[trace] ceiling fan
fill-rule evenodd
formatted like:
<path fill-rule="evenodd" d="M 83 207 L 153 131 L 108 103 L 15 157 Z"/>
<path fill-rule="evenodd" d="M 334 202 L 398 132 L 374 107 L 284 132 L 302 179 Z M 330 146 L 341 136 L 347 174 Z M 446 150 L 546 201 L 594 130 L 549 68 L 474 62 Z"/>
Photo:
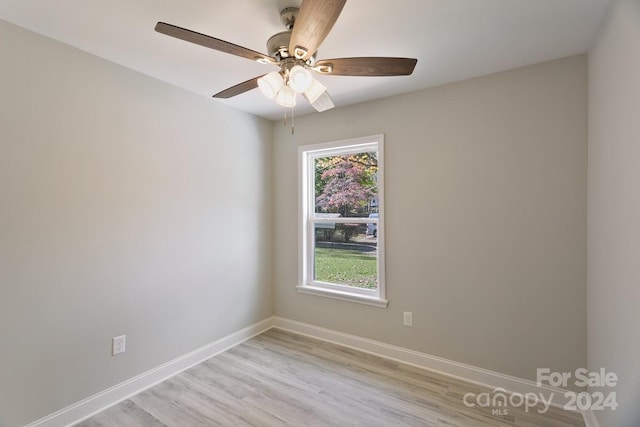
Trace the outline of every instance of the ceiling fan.
<path fill-rule="evenodd" d="M 347 0 L 303 0 L 300 8 L 288 7 L 281 11 L 281 19 L 287 30 L 274 35 L 266 41 L 269 56 L 220 39 L 162 22 L 158 22 L 155 28 L 157 32 L 206 47 L 259 62 L 278 66 L 279 70 L 245 81 L 213 95 L 214 98 L 229 98 L 259 87 L 265 95 L 285 107 L 293 107 L 296 103 L 296 94 L 301 94 L 318 111 L 324 111 L 334 107 L 334 103 L 321 83 L 312 76 L 311 70 L 320 74 L 347 76 L 388 76 L 411 75 L 418 60 L 411 58 L 379 57 L 360 57 L 316 60 L 317 50 L 326 37 L 338 18 Z"/>

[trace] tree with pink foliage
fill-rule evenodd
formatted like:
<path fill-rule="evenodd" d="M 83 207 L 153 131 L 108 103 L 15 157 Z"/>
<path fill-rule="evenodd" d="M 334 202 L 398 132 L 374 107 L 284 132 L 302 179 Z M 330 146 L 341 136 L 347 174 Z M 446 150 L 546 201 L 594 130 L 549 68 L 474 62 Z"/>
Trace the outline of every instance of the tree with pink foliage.
<path fill-rule="evenodd" d="M 354 210 L 368 206 L 370 199 L 377 195 L 376 177 L 377 167 L 377 158 L 376 153 L 361 153 L 353 155 L 328 157 L 316 160 L 316 203 L 318 208 L 325 212 L 337 212 L 346 218 Z"/>

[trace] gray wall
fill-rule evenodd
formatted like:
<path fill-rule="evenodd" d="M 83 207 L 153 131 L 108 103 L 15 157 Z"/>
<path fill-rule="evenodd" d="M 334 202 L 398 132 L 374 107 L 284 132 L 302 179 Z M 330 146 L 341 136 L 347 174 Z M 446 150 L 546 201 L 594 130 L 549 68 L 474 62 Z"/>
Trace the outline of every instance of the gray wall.
<path fill-rule="evenodd" d="M 277 315 L 533 380 L 538 366 L 566 372 L 586 365 L 586 218 L 587 90 L 586 55 L 580 55 L 391 98 L 296 118 L 296 135 L 291 137 L 289 128 L 277 123 L 274 134 L 275 307 Z M 383 309 L 303 294 L 296 292 L 298 236 L 297 225 L 297 146 L 366 135 L 385 133 L 386 263 L 389 308 Z M 402 326 L 402 311 L 413 311 L 414 328 Z M 429 67 L 428 60 L 417 66 Z"/>
<path fill-rule="evenodd" d="M 291 137 L 289 128 L 244 114 L 0 21 L 0 52 L 3 57 L 0 116 L 0 426 L 25 424 L 268 316 L 275 314 L 533 380 L 537 366 L 569 371 L 586 363 L 585 273 L 586 269 L 586 56 L 573 57 L 436 88 L 296 119 L 296 135 Z M 375 134 L 386 134 L 387 262 L 388 310 L 297 293 L 297 145 Z M 110 337 L 127 333 L 127 354 L 110 357 Z M 414 328 L 402 327 L 402 311 L 414 311 Z"/>
<path fill-rule="evenodd" d="M 273 314 L 270 276 L 270 205 L 271 123 L 231 109 L 0 21 L 0 95 L 0 391 L 0 426 L 23 425 Z M 111 337 L 127 333 L 127 353 L 110 357 Z"/>
<path fill-rule="evenodd" d="M 619 378 L 618 387 L 607 391 L 616 391 L 619 406 L 617 410 L 597 413 L 601 426 L 632 427 L 640 426 L 640 268 L 640 26 L 640 0 L 615 1 L 589 54 L 589 119 L 588 290 L 588 363 L 590 370 L 596 371 L 602 367 L 617 374 Z"/>

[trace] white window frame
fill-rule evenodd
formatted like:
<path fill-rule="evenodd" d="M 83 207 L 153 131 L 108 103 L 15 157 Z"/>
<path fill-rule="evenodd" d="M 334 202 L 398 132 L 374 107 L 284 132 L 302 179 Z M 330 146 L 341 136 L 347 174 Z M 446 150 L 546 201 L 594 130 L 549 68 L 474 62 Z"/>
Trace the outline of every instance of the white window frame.
<path fill-rule="evenodd" d="M 384 134 L 304 146 L 300 146 L 298 150 L 299 204 L 299 279 L 297 288 L 299 292 L 365 304 L 385 308 L 389 305 L 386 297 L 384 251 Z M 378 161 L 377 187 L 378 195 L 378 218 L 337 218 L 315 217 L 315 170 L 314 159 L 329 156 L 357 153 L 366 151 L 378 151 Z M 378 281 L 376 290 L 315 281 L 313 275 L 315 247 L 315 223 L 329 223 L 327 222 L 364 224 L 377 223 L 377 267 Z"/>

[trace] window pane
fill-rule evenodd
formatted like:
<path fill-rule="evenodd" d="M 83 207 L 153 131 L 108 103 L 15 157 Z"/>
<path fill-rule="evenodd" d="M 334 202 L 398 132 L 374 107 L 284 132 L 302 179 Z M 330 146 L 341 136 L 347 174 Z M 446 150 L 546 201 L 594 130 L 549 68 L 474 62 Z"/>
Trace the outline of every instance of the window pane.
<path fill-rule="evenodd" d="M 315 213 L 334 214 L 340 217 L 366 217 L 373 212 L 377 212 L 378 202 L 377 174 L 378 170 L 378 151 L 369 151 L 359 153 L 316 158 L 314 162 L 315 194 L 314 193 Z"/>
<path fill-rule="evenodd" d="M 367 234 L 368 224 L 318 223 L 315 226 L 314 269 L 314 280 L 324 282 L 362 288 L 377 289 L 377 236 L 372 233 Z"/>

